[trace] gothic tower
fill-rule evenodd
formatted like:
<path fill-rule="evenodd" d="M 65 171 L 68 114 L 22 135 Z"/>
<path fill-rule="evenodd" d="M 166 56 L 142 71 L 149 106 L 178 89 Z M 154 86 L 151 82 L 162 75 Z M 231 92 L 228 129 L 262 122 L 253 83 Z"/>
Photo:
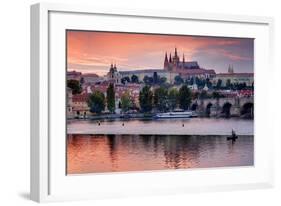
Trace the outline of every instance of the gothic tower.
<path fill-rule="evenodd" d="M 169 68 L 169 64 L 167 55 L 167 51 L 165 54 L 164 66 L 164 70 L 168 70 Z"/>
<path fill-rule="evenodd" d="M 170 52 L 169 59 L 169 63 L 172 63 L 172 59 L 171 54 Z"/>
<path fill-rule="evenodd" d="M 180 61 L 177 53 L 177 49 L 175 46 L 175 51 L 174 55 L 173 60 L 172 60 L 174 65 L 178 65 L 179 61 Z"/>
<path fill-rule="evenodd" d="M 232 64 L 232 67 L 230 64 L 228 68 L 228 73 L 234 73 L 234 69 Z"/>

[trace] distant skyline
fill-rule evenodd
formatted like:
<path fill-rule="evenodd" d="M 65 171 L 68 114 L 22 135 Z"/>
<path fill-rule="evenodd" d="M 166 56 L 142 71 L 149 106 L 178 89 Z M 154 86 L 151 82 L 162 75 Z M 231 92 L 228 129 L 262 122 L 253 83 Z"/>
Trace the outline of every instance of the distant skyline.
<path fill-rule="evenodd" d="M 163 69 L 165 52 L 173 54 L 176 46 L 181 61 L 184 52 L 185 61 L 197 61 L 202 68 L 209 69 L 213 69 L 218 73 L 223 73 L 227 72 L 228 66 L 233 65 L 235 72 L 243 72 L 252 73 L 254 62 L 254 39 L 243 38 L 210 37 L 196 36 L 143 34 L 127 33 L 105 32 L 83 31 L 67 31 L 67 71 L 75 70 L 85 73 L 95 73 L 101 76 L 108 72 L 111 63 L 116 64 L 119 71 L 145 69 Z"/>

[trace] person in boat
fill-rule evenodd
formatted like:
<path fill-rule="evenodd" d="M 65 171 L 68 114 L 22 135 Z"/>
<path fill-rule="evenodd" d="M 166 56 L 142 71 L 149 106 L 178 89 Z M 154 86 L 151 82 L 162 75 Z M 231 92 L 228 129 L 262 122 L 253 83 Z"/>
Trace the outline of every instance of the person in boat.
<path fill-rule="evenodd" d="M 234 138 L 238 137 L 237 136 L 234 130 L 232 128 L 232 137 Z"/>
<path fill-rule="evenodd" d="M 236 141 L 236 140 L 238 137 L 233 129 L 232 128 L 232 133 L 230 137 L 227 137 L 227 140 L 232 140 L 232 142 Z"/>

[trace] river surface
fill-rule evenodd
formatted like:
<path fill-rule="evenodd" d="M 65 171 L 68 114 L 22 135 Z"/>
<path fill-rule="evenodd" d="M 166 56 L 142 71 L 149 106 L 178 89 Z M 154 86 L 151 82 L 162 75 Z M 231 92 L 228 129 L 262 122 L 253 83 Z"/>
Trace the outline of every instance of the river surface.
<path fill-rule="evenodd" d="M 198 135 L 229 135 L 232 129 L 238 134 L 243 135 L 254 135 L 254 127 L 253 120 L 236 119 L 232 118 L 228 119 L 218 118 L 220 119 L 210 118 L 190 118 L 188 119 L 168 119 L 146 120 L 140 120 L 136 119 L 132 120 L 110 120 L 101 121 L 93 120 L 94 121 L 86 120 L 69 120 L 67 126 L 67 130 L 68 134 L 165 134 L 178 134 L 183 135 L 181 134 Z"/>
<path fill-rule="evenodd" d="M 142 120 L 114 121 L 101 121 L 100 124 L 96 121 L 80 120 L 74 120 L 68 121 L 67 130 L 67 174 L 82 174 L 91 173 L 114 172 L 139 171 L 176 169 L 222 167 L 247 166 L 254 166 L 254 141 L 253 120 L 195 118 L 193 119 Z M 227 141 L 226 137 L 230 135 L 232 128 L 240 136 L 235 142 Z"/>

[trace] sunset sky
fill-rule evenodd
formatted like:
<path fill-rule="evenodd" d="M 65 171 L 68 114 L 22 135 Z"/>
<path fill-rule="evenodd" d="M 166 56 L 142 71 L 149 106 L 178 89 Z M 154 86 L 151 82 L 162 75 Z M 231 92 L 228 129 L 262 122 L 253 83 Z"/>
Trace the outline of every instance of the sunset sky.
<path fill-rule="evenodd" d="M 118 70 L 157 69 L 163 69 L 164 58 L 165 52 L 174 54 L 174 49 L 176 46 L 181 60 L 184 52 L 186 61 L 197 61 L 202 68 L 209 69 L 214 69 L 217 73 L 226 72 L 229 64 L 233 65 L 235 72 L 253 72 L 254 44 L 254 39 L 233 38 L 188 36 L 168 35 L 157 35 L 103 32 L 81 31 L 67 31 L 67 67 L 68 71 L 74 70 L 86 73 L 95 73 L 99 75 L 103 75 L 107 73 L 111 63 L 116 63 Z"/>

